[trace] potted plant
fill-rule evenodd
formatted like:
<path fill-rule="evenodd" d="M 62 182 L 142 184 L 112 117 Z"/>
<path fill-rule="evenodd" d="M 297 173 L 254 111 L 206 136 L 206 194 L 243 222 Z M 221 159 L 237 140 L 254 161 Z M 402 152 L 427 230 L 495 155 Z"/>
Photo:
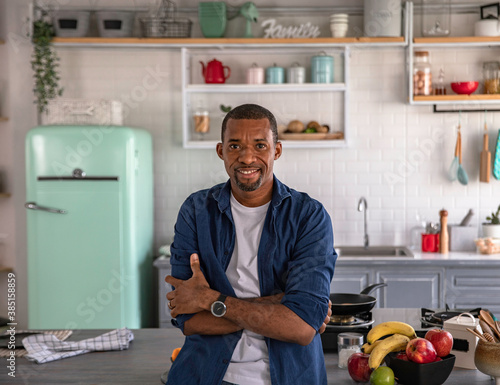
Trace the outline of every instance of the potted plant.
<path fill-rule="evenodd" d="M 33 33 L 32 40 L 34 47 L 31 63 L 34 75 L 35 84 L 33 90 L 35 97 L 35 103 L 37 104 L 39 113 L 45 113 L 49 100 L 62 95 L 63 89 L 59 87 L 59 82 L 60 78 L 57 69 L 59 59 L 52 45 L 51 41 L 54 34 L 53 26 L 48 17 L 48 13 L 42 9 L 41 16 L 34 21 L 33 26 Z"/>
<path fill-rule="evenodd" d="M 492 212 L 491 215 L 486 217 L 487 222 L 483 223 L 482 227 L 483 231 L 483 236 L 486 238 L 499 238 L 500 240 L 500 204 L 495 212 Z"/>

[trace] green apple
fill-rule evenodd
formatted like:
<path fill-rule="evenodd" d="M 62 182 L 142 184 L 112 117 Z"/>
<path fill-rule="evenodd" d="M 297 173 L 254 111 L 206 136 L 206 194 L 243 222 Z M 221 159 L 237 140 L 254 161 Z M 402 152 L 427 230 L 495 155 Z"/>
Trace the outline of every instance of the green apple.
<path fill-rule="evenodd" d="M 381 366 L 379 367 L 373 371 L 370 377 L 370 384 L 375 385 L 394 385 L 395 381 L 394 373 L 392 369 L 386 366 Z"/>

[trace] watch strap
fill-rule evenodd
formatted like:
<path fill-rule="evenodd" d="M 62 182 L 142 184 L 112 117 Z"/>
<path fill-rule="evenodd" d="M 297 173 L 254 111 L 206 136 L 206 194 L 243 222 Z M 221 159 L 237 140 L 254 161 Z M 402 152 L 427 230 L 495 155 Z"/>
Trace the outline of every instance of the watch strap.
<path fill-rule="evenodd" d="M 217 300 L 218 301 L 224 303 L 227 297 L 228 296 L 221 293 Z"/>

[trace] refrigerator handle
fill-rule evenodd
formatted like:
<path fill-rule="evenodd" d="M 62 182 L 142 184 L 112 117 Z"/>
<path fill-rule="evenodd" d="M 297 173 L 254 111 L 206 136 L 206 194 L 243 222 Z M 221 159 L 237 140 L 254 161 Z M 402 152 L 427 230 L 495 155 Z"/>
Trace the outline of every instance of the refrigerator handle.
<path fill-rule="evenodd" d="M 62 214 L 66 214 L 67 212 L 66 210 L 60 209 L 51 208 L 47 207 L 39 206 L 34 202 L 26 202 L 24 206 L 25 206 L 25 208 L 33 210 L 39 210 L 48 212 L 53 213 Z"/>

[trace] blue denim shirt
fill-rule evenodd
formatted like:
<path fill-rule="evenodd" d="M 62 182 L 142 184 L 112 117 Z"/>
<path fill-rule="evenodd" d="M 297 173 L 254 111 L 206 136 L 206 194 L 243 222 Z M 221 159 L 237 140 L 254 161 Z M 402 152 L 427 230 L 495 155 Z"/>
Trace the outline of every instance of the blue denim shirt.
<path fill-rule="evenodd" d="M 333 233 L 331 219 L 322 205 L 307 195 L 291 189 L 274 178 L 272 200 L 267 213 L 258 251 L 258 269 L 261 297 L 285 292 L 281 303 L 290 309 L 316 330 L 320 328 L 327 314 L 330 287 L 337 255 L 333 247 Z M 185 201 L 180 210 L 175 227 L 175 235 L 171 250 L 172 276 L 185 280 L 191 278 L 190 257 L 191 253 L 199 253 L 201 268 L 211 288 L 229 296 L 236 297 L 225 273 L 234 249 L 235 232 L 230 205 L 231 186 L 229 182 L 194 193 Z M 193 335 L 185 337 L 185 343 L 171 368 L 167 385 L 220 385 L 241 333 L 236 332 L 225 335 Z M 327 384 L 326 371 L 320 336 L 317 332 L 312 342 L 307 346 L 266 338 L 269 354 L 271 380 L 273 385 L 285 385 L 302 384 L 314 385 Z M 183 331 L 184 323 L 194 314 L 182 314 L 171 322 Z"/>

